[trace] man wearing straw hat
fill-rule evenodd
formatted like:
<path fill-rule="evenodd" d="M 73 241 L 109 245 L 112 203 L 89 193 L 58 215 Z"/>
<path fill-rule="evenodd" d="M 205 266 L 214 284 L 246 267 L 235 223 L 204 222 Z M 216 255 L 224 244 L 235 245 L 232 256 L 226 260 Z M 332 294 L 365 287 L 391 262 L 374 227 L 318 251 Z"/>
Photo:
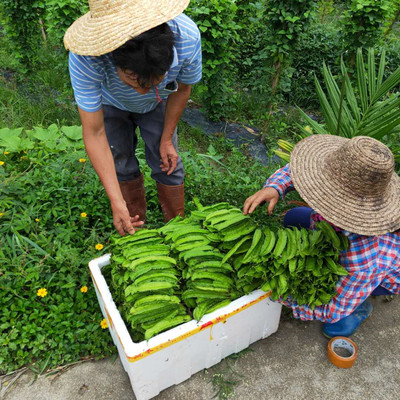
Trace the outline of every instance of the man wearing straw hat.
<path fill-rule="evenodd" d="M 318 319 L 324 322 L 323 331 L 326 336 L 350 336 L 372 312 L 372 304 L 366 299 L 371 295 L 400 294 L 400 178 L 394 171 L 394 158 L 389 148 L 373 138 L 360 136 L 350 139 L 329 135 L 312 135 L 299 142 L 291 153 L 290 163 L 273 174 L 266 182 L 264 188 L 247 199 L 244 205 L 244 214 L 252 213 L 258 205 L 268 201 L 268 212 L 271 214 L 280 197 L 291 189 L 295 188 L 309 206 L 292 209 L 285 216 L 284 225 L 312 228 L 316 220 L 325 219 L 348 238 L 350 244 L 348 250 L 341 252 L 339 261 L 349 272 L 348 276 L 341 277 L 336 286 L 337 293 L 328 304 L 318 306 L 313 309 L 306 305 L 298 305 L 295 300 L 289 298 L 281 302 L 292 309 L 295 317 L 304 320 Z"/>
<path fill-rule="evenodd" d="M 89 0 L 90 11 L 73 23 L 64 36 L 65 47 L 70 50 L 69 63 L 71 80 L 82 123 L 84 141 L 87 153 L 110 199 L 114 224 L 120 234 L 131 233 L 146 220 L 146 204 L 144 182 L 135 153 L 137 137 L 135 132 L 138 126 L 145 145 L 146 161 L 152 171 L 151 177 L 157 182 L 158 197 L 163 211 L 165 221 L 184 213 L 184 169 L 177 151 L 176 127 L 189 98 L 191 86 L 201 80 L 201 42 L 198 27 L 183 12 L 189 4 L 189 0 Z"/>

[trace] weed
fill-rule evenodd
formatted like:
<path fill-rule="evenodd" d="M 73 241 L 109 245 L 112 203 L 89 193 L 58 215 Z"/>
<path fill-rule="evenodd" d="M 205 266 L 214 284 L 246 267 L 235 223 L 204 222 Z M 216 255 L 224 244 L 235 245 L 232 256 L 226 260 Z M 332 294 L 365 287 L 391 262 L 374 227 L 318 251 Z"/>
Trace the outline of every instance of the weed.
<path fill-rule="evenodd" d="M 243 377 L 238 372 L 236 368 L 238 360 L 239 360 L 246 354 L 253 351 L 250 347 L 245 349 L 240 352 L 232 354 L 215 367 L 210 370 L 206 370 L 205 373 L 211 372 L 212 374 L 209 380 L 213 387 L 214 392 L 213 394 L 213 398 L 217 398 L 220 400 L 224 400 L 229 399 L 234 397 L 234 390 L 236 385 L 239 384 L 240 380 Z"/>

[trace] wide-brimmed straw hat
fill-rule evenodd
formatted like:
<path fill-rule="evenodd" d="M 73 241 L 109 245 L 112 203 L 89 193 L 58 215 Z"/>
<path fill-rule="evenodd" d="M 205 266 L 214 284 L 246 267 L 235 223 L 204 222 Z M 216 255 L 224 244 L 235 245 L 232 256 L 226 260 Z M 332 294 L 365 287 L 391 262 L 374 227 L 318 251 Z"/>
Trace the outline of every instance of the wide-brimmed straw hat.
<path fill-rule="evenodd" d="M 99 56 L 110 52 L 116 49 L 129 40 L 157 26 L 174 18 L 184 11 L 191 0 L 89 0 L 90 12 L 84 15 L 74 22 L 68 29 L 64 37 L 64 44 L 67 49 L 77 54 L 82 55 Z"/>
<path fill-rule="evenodd" d="M 299 142 L 292 151 L 290 161 L 290 171 L 295 188 L 304 200 L 317 212 L 327 220 L 339 227 L 354 233 L 371 236 L 392 232 L 400 229 L 400 178 L 394 171 L 394 159 L 390 149 L 380 142 L 370 137 L 360 136 L 349 139 L 331 135 L 312 135 Z"/>

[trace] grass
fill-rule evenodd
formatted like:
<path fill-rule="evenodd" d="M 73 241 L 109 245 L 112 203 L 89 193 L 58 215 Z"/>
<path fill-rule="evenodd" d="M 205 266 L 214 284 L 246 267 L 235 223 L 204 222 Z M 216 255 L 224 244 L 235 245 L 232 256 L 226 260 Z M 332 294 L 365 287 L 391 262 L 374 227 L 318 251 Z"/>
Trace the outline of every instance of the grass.
<path fill-rule="evenodd" d="M 80 124 L 79 116 L 76 108 L 71 99 L 67 99 L 63 98 L 46 86 L 41 85 L 37 83 L 33 84 L 12 84 L 6 83 L 0 81 L 0 127 L 7 127 L 11 128 L 24 127 L 31 130 L 34 126 L 42 126 L 46 127 L 54 123 L 61 125 L 75 125 Z"/>
<path fill-rule="evenodd" d="M 73 98 L 72 89 L 69 82 L 67 58 L 65 53 L 54 47 L 42 48 L 40 62 L 33 71 L 25 76 L 20 73 L 20 64 L 12 55 L 12 47 L 6 37 L 0 33 L 0 127 L 32 129 L 35 126 L 42 126 L 46 127 L 54 123 L 61 125 L 75 125 L 80 124 L 79 114 Z"/>
<path fill-rule="evenodd" d="M 237 362 L 248 353 L 253 351 L 251 347 L 249 347 L 238 353 L 235 353 L 229 356 L 216 366 L 210 369 L 204 370 L 204 374 L 206 378 L 212 385 L 214 393 L 212 398 L 223 400 L 234 398 L 234 393 L 236 385 L 240 382 L 242 375 L 236 370 Z"/>

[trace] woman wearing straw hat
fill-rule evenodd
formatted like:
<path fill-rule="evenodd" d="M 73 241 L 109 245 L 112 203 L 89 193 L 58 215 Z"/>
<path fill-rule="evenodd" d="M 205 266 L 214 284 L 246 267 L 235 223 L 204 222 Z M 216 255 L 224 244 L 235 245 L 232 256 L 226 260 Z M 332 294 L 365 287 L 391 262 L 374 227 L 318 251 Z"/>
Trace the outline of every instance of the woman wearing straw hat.
<path fill-rule="evenodd" d="M 189 4 L 189 0 L 89 0 L 90 11 L 73 23 L 64 36 L 65 47 L 70 50 L 69 63 L 71 80 L 82 123 L 84 143 L 89 157 L 104 186 L 111 203 L 114 225 L 120 234 L 131 233 L 146 220 L 146 203 L 143 177 L 135 153 L 137 142 L 136 130 L 138 126 L 145 145 L 146 161 L 152 171 L 152 177 L 157 183 L 158 197 L 166 221 L 184 213 L 184 169 L 177 151 L 176 127 L 189 98 L 191 86 L 201 80 L 201 40 L 198 28 L 183 12 Z"/>
<path fill-rule="evenodd" d="M 339 280 L 336 286 L 337 294 L 328 304 L 311 308 L 306 305 L 299 305 L 290 298 L 281 302 L 292 309 L 294 317 L 304 320 L 318 319 L 324 322 L 323 331 L 326 336 L 350 336 L 371 313 L 372 305 L 367 299 L 369 295 L 392 294 L 400 294 L 400 178 L 394 171 L 394 159 L 390 150 L 384 145 L 373 138 L 360 136 L 350 139 L 329 135 L 312 135 L 299 142 L 291 154 L 290 163 L 273 174 L 266 182 L 264 188 L 248 198 L 244 205 L 244 214 L 252 213 L 258 205 L 268 201 L 268 211 L 270 215 L 279 199 L 290 189 L 296 189 L 309 206 L 292 209 L 285 215 L 284 224 L 290 226 L 313 228 L 314 221 L 321 219 L 326 220 L 348 237 L 350 245 L 348 250 L 340 253 L 340 262 L 350 273 Z"/>

